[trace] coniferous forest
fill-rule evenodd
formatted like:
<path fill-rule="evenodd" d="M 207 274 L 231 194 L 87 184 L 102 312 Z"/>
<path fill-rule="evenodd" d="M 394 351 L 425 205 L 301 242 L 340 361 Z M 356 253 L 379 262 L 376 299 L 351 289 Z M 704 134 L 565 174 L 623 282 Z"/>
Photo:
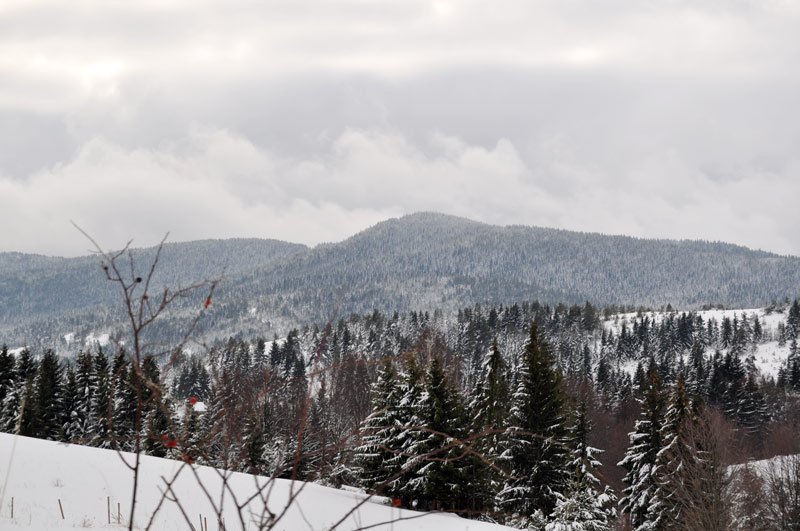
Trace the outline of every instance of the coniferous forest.
<path fill-rule="evenodd" d="M 800 485 L 799 467 L 762 470 L 748 464 L 754 460 L 800 453 L 798 398 L 800 394 L 800 301 L 775 303 L 759 311 L 656 312 L 584 305 L 546 305 L 536 302 L 463 308 L 455 312 L 367 313 L 293 330 L 284 337 L 231 337 L 204 350 L 190 346 L 168 360 L 145 356 L 137 365 L 125 349 L 95 346 L 64 360 L 51 350 L 3 349 L 0 355 L 0 429 L 27 436 L 132 451 L 137 440 L 147 454 L 249 473 L 360 488 L 422 511 L 447 511 L 524 528 L 553 530 L 652 529 L 796 529 L 800 522 L 800 502 L 790 494 Z M 764 361 L 767 346 L 787 351 L 787 358 L 773 371 Z"/>

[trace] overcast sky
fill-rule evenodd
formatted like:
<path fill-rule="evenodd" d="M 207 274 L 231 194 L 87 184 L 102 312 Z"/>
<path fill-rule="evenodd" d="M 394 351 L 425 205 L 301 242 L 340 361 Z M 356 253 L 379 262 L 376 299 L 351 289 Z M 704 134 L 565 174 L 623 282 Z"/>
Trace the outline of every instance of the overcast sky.
<path fill-rule="evenodd" d="M 782 253 L 800 255 L 800 3 L 795 0 L 585 0 L 433 1 L 399 0 L 248 2 L 230 1 L 73 1 L 2 0 L 0 16 L 0 249 L 63 255 L 84 254 L 89 246 L 68 222 L 74 220 L 109 248 L 133 238 L 138 246 L 154 245 L 167 230 L 172 241 L 233 237 L 269 237 L 310 244 L 344 238 L 383 219 L 423 210 L 439 211 L 496 224 L 524 224 L 639 236 L 723 240 Z"/>

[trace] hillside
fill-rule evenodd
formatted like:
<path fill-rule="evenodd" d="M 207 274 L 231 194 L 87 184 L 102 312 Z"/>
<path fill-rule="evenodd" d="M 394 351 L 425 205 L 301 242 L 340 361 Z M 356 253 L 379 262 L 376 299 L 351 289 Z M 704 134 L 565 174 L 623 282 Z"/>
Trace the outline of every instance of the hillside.
<path fill-rule="evenodd" d="M 12 455 L 14 435 L 0 433 L 0 455 L 4 455 L 2 476 L 9 477 L 0 509 L 0 529 L 80 529 L 93 528 L 116 529 L 127 528 L 132 486 L 132 474 L 114 451 L 19 437 Z M 274 528 L 280 530 L 328 530 L 364 498 L 363 494 L 286 480 L 275 480 L 271 490 L 264 490 L 269 510 L 279 515 L 292 493 L 298 496 Z M 464 520 L 449 514 L 420 513 L 391 507 L 380 497 L 363 504 L 336 529 L 347 530 L 366 528 L 381 530 L 501 530 L 507 527 L 470 520 Z M 235 511 L 232 495 L 240 502 L 258 493 L 256 485 L 263 488 L 270 479 L 239 473 L 227 473 L 230 492 L 225 493 L 223 517 L 228 529 L 259 529 L 257 523 L 264 512 L 264 503 L 257 496 L 243 511 L 244 527 Z M 172 479 L 181 468 L 182 462 L 143 456 L 136 516 L 134 529 L 144 529 L 161 497 L 162 477 Z M 208 522 L 208 529 L 218 529 L 215 513 L 191 470 L 184 466 L 172 488 L 195 529 L 199 528 L 198 520 L 201 514 Z M 154 521 L 154 529 L 189 529 L 177 503 L 165 502 Z M 208 467 L 194 466 L 197 477 L 205 485 L 215 502 L 219 504 L 222 482 L 219 471 Z M 117 525 L 117 502 L 121 507 L 121 525 Z M 112 509 L 112 524 L 107 523 L 109 502 Z M 13 496 L 15 517 L 11 520 L 10 505 Z M 65 514 L 62 520 L 58 503 L 60 499 Z M 121 454 L 125 459 L 132 460 L 133 454 Z M 10 459 L 10 470 L 6 470 L 6 457 Z"/>
<path fill-rule="evenodd" d="M 337 307 L 340 315 L 370 312 L 374 307 L 386 312 L 441 308 L 447 310 L 475 303 L 495 303 L 526 300 L 604 305 L 616 304 L 694 308 L 709 303 L 741 308 L 762 306 L 773 300 L 796 296 L 800 288 L 800 260 L 723 243 L 642 239 L 521 226 L 499 227 L 439 214 L 423 213 L 383 222 L 341 242 L 309 247 L 271 240 L 226 240 L 168 244 L 155 286 L 218 277 L 226 265 L 225 280 L 216 293 L 213 311 L 203 326 L 212 335 L 281 333 L 300 323 L 325 322 Z M 57 345 L 70 333 L 79 339 L 99 331 L 112 332 L 120 317 L 110 312 L 116 299 L 114 289 L 103 277 L 96 256 L 70 259 L 3 253 L 0 257 L 0 339 L 14 345 L 37 338 L 45 344 Z M 182 325 L 181 310 L 191 310 L 199 300 L 185 300 L 161 326 L 159 340 L 176 336 Z M 153 249 L 137 251 L 138 263 L 146 263 Z"/>

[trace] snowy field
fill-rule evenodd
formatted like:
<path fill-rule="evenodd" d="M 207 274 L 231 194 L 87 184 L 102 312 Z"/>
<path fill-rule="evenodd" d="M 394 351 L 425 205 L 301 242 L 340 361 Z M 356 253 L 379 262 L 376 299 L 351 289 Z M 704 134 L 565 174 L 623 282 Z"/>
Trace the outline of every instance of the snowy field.
<path fill-rule="evenodd" d="M 0 433 L 0 480 L 5 487 L 0 494 L 0 529 L 62 530 L 67 529 L 127 529 L 132 488 L 132 475 L 116 452 L 22 437 L 15 439 L 13 435 Z M 511 529 L 499 525 L 464 519 L 448 514 L 421 513 L 395 508 L 379 498 L 369 500 L 354 511 L 355 506 L 366 498 L 364 494 L 286 480 L 276 480 L 264 492 L 269 510 L 277 514 L 281 513 L 292 495 L 297 496 L 273 529 L 286 531 L 327 530 L 344 518 L 336 529 L 351 530 L 368 528 L 373 530 L 470 531 Z M 190 522 L 188 524 L 176 502 L 165 501 L 149 529 L 158 530 L 200 531 L 201 518 L 209 531 L 221 530 L 211 504 L 189 467 L 178 461 L 143 456 L 135 523 L 135 529 L 146 529 L 163 491 L 165 482 L 179 474 L 172 488 Z M 264 504 L 258 497 L 245 507 L 242 521 L 234 507 L 234 497 L 240 503 L 257 493 L 260 486 L 268 485 L 268 479 L 237 473 L 228 473 L 229 489 L 222 498 L 225 529 L 256 530 L 264 512 Z M 220 472 L 208 467 L 193 466 L 194 470 L 218 506 L 221 498 L 222 484 Z M 121 521 L 117 524 L 117 503 L 120 507 Z M 121 454 L 132 461 L 133 454 Z M 11 519 L 12 497 L 14 515 Z"/>

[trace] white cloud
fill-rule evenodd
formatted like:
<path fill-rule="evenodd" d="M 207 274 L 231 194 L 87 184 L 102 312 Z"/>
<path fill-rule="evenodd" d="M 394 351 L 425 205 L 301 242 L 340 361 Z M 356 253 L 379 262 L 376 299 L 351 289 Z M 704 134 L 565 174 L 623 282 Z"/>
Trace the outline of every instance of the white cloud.
<path fill-rule="evenodd" d="M 579 230 L 677 238 L 685 237 L 728 240 L 787 253 L 799 253 L 792 229 L 800 224 L 800 215 L 792 206 L 793 198 L 800 197 L 800 182 L 777 175 L 760 175 L 760 179 L 718 183 L 669 155 L 643 163 L 614 187 L 562 154 L 541 172 L 576 189 L 567 194 L 550 190 L 542 178 L 533 176 L 510 141 L 501 138 L 492 148 L 471 145 L 460 139 L 433 133 L 425 146 L 418 146 L 397 133 L 377 130 L 348 130 L 331 142 L 324 156 L 308 160 L 279 157 L 228 131 L 197 128 L 180 142 L 150 150 L 127 150 L 100 138 L 89 142 L 70 162 L 39 173 L 26 181 L 0 179 L 0 195 L 5 198 L 0 236 L 9 249 L 76 255 L 85 251 L 87 245 L 67 221 L 73 219 L 107 247 L 119 246 L 133 236 L 139 245 L 149 245 L 171 230 L 173 241 L 217 237 L 271 237 L 310 244 L 340 240 L 382 219 L 422 210 L 434 210 L 499 224 L 531 224 Z"/>
<path fill-rule="evenodd" d="M 523 223 L 639 235 L 722 239 L 800 255 L 797 209 L 799 158 L 800 6 L 788 0 L 668 2 L 565 0 L 488 2 L 435 0 L 239 1 L 186 0 L 133 2 L 9 0 L 0 4 L 0 197 L 3 201 L 2 249 L 77 254 L 86 246 L 66 221 L 73 218 L 111 246 L 135 236 L 144 246 L 172 229 L 174 239 L 239 236 L 275 237 L 309 243 L 339 239 L 385 217 L 421 210 L 437 210 L 497 223 Z"/>

